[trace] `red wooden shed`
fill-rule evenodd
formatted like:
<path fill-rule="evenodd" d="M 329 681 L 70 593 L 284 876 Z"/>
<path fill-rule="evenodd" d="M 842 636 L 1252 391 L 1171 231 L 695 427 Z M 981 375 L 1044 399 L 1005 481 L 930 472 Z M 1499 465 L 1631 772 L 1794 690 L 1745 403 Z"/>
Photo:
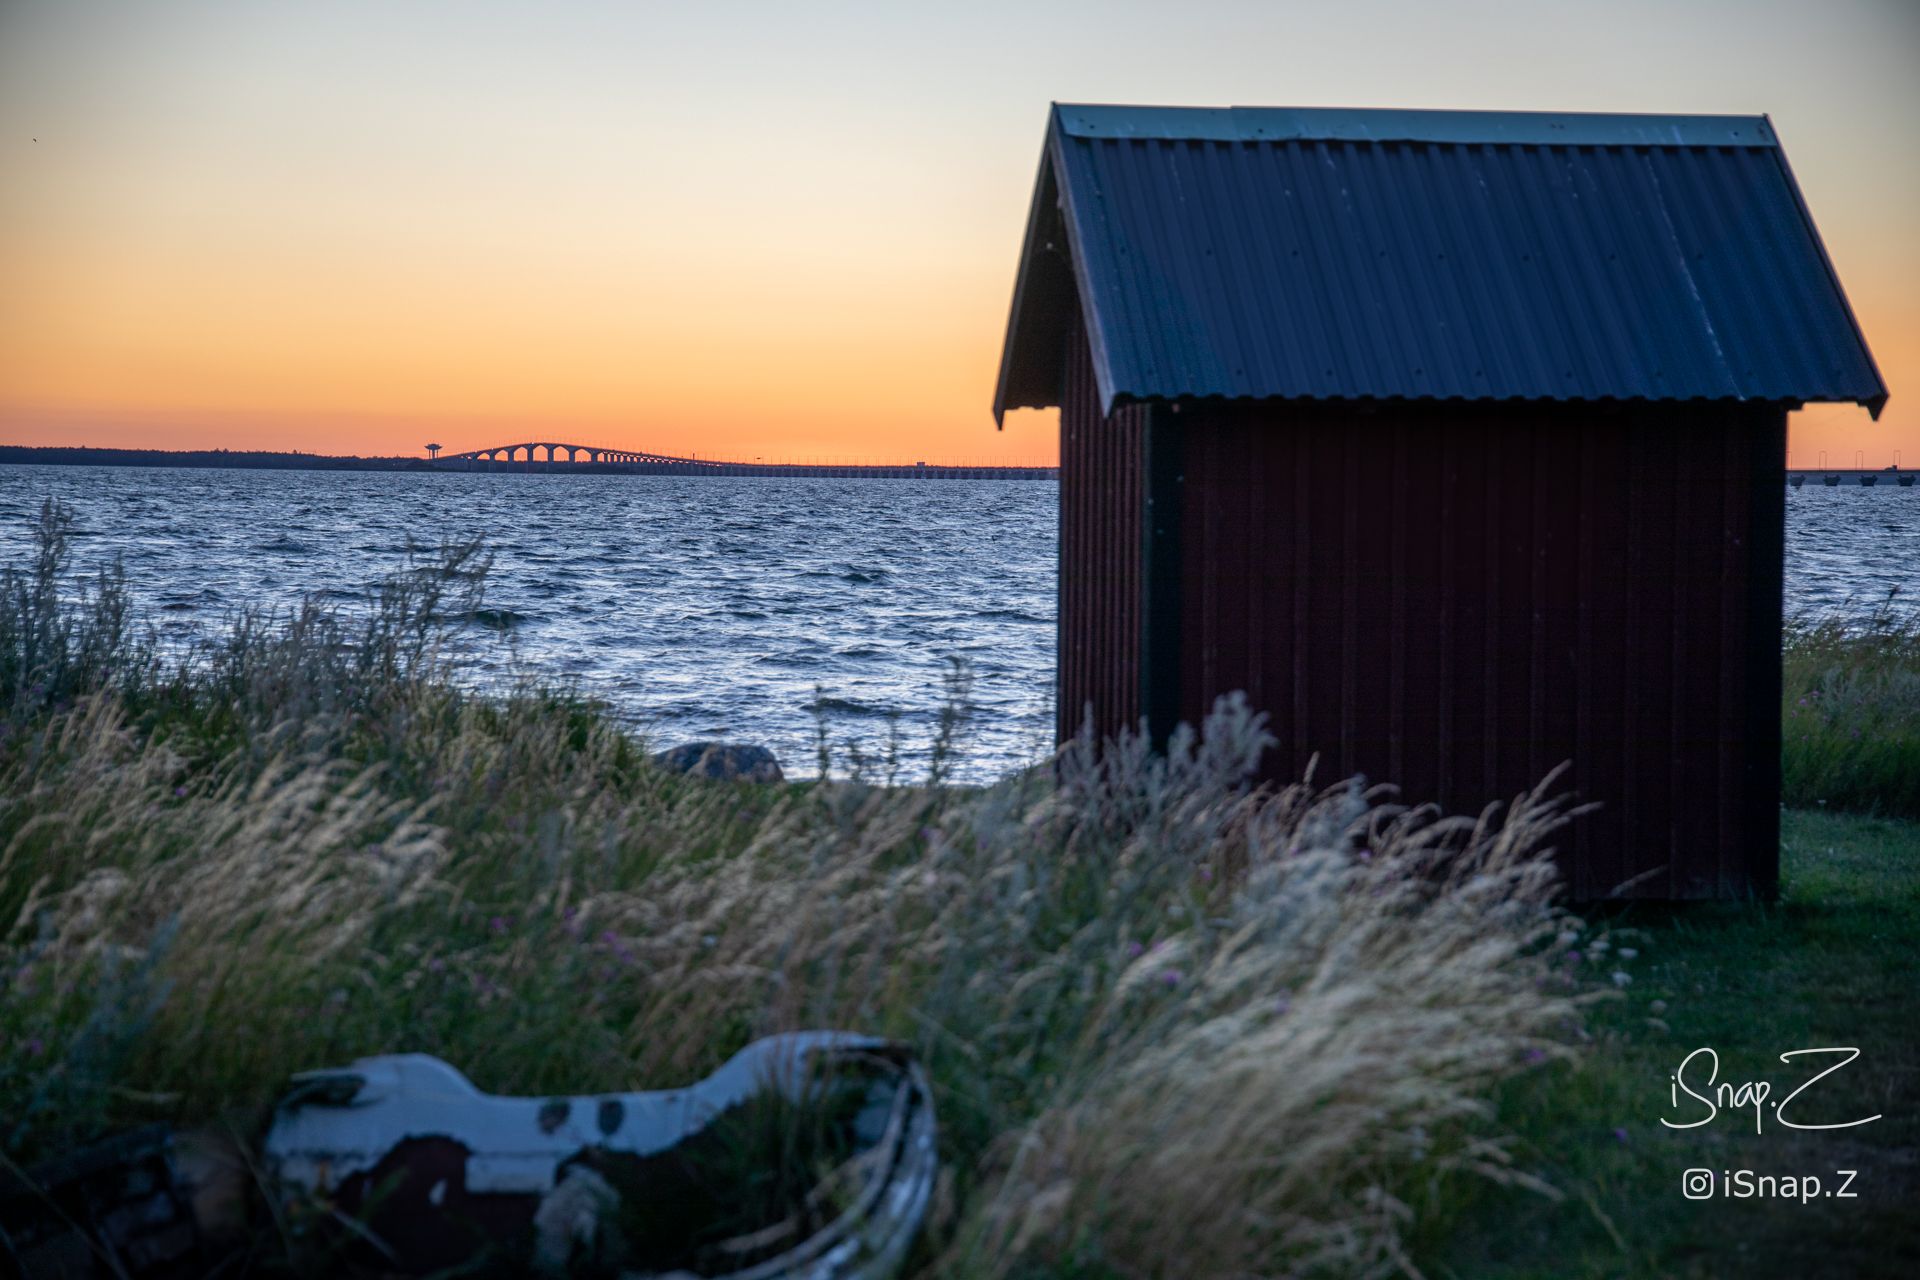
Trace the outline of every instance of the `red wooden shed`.
<path fill-rule="evenodd" d="M 1457 812 L 1512 798 L 1567 761 L 1566 788 L 1601 807 L 1574 825 L 1561 855 L 1574 895 L 1684 898 L 1774 893 L 1778 865 L 1780 641 L 1786 412 L 1809 401 L 1858 401 L 1877 415 L 1888 396 L 1767 118 L 1058 105 L 1051 111 L 994 406 L 1061 408 L 1058 726 L 1065 739 L 1089 717 L 1102 734 L 1144 722 L 1157 739 L 1235 689 L 1272 718 L 1269 776 L 1294 779 L 1317 752 L 1323 779 L 1360 773 Z"/>

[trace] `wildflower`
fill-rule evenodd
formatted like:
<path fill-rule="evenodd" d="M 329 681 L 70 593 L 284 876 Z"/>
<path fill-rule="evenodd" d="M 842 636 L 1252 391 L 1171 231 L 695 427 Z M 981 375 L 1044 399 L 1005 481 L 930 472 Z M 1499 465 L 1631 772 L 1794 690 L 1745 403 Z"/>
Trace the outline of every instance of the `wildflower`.
<path fill-rule="evenodd" d="M 1613 1131 L 1613 1135 L 1620 1144 L 1626 1144 L 1628 1140 L 1628 1130 L 1624 1127 L 1615 1127 Z"/>
<path fill-rule="evenodd" d="M 1139 940 L 1130 940 L 1126 946 L 1126 951 L 1128 958 L 1133 959 L 1137 958 L 1143 954 L 1145 949 L 1144 945 Z"/>
<path fill-rule="evenodd" d="M 1374 855 L 1370 848 L 1362 848 L 1357 855 L 1358 859 L 1363 862 L 1370 862 Z"/>
<path fill-rule="evenodd" d="M 183 785 L 177 785 L 174 789 L 173 795 L 177 798 L 184 798 L 187 794 L 187 788 Z"/>
<path fill-rule="evenodd" d="M 1170 989 L 1179 985 L 1183 977 L 1182 971 L 1176 969 L 1167 969 L 1161 975 L 1161 979 Z"/>
<path fill-rule="evenodd" d="M 1198 877 L 1204 882 L 1210 882 L 1213 877 L 1213 871 L 1211 867 L 1203 866 L 1198 869 Z"/>
<path fill-rule="evenodd" d="M 506 933 L 510 925 L 505 917 L 493 916 L 489 923 L 490 930 L 497 935 Z"/>
<path fill-rule="evenodd" d="M 28 1038 L 25 1042 L 25 1047 L 29 1057 L 39 1057 L 44 1051 L 44 1043 L 40 1037 L 34 1036 Z"/>
<path fill-rule="evenodd" d="M 427 962 L 427 967 L 429 971 L 436 973 L 443 972 L 445 968 L 445 961 L 440 957 L 436 956 L 431 958 Z"/>
<path fill-rule="evenodd" d="M 1630 984 L 1632 980 L 1630 975 L 1624 971 L 1616 970 L 1611 975 L 1611 980 L 1616 987 L 1623 988 Z"/>
<path fill-rule="evenodd" d="M 1272 1009 L 1274 1016 L 1285 1016 L 1291 1009 L 1291 999 L 1290 992 L 1282 990 L 1273 1002 Z"/>
<path fill-rule="evenodd" d="M 1545 1061 L 1547 1056 L 1544 1050 L 1538 1047 L 1528 1048 L 1525 1054 L 1525 1060 L 1532 1065 Z"/>
<path fill-rule="evenodd" d="M 1565 953 L 1565 958 L 1568 963 L 1575 964 L 1579 963 L 1581 959 L 1581 953 L 1577 950 L 1570 950 Z"/>

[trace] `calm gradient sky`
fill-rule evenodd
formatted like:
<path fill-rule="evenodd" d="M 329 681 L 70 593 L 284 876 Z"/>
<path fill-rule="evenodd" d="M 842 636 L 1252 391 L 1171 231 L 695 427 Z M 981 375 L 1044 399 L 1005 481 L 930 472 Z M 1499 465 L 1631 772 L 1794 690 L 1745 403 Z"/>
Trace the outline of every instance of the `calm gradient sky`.
<path fill-rule="evenodd" d="M 1920 0 L 1646 0 L 1041 3 L 575 4 L 0 0 L 0 442 L 410 453 L 430 438 L 456 450 L 537 436 L 705 455 L 1052 461 L 1055 415 L 1023 412 L 996 434 L 988 407 L 1048 101 L 1771 113 L 1894 397 L 1880 425 L 1850 406 L 1807 410 L 1792 431 L 1793 463 L 1920 460 Z"/>

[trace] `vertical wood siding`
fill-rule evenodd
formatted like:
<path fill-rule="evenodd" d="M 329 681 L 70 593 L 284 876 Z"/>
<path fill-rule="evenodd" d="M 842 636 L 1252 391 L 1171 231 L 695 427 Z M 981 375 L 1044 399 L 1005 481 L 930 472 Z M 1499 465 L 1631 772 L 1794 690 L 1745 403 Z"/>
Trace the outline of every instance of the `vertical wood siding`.
<path fill-rule="evenodd" d="M 1409 406 L 1369 412 L 1330 407 L 1231 406 L 1185 405 L 1180 669 L 1181 717 L 1197 721 L 1218 695 L 1240 688 L 1273 719 L 1269 776 L 1297 779 L 1315 754 L 1322 782 L 1358 773 L 1400 786 L 1402 798 L 1468 813 L 1520 793 L 1566 762 L 1561 788 L 1602 806 L 1563 834 L 1561 856 L 1576 896 L 1597 899 L 1630 882 L 1634 897 L 1689 898 L 1774 892 L 1777 878 L 1784 412 L 1775 406 Z M 1139 540 L 1085 510 L 1107 502 L 1115 525 L 1139 510 L 1137 478 L 1119 453 L 1133 437 L 1113 423 L 1104 449 L 1064 410 L 1062 482 L 1062 694 L 1094 698 L 1103 727 L 1131 720 L 1130 682 L 1110 675 L 1132 658 L 1138 621 L 1127 610 Z"/>
<path fill-rule="evenodd" d="M 1091 708 L 1095 733 L 1103 738 L 1138 725 L 1143 584 L 1141 574 L 1143 483 L 1143 408 L 1125 408 L 1103 418 L 1083 324 L 1072 324 L 1061 404 L 1057 721 L 1061 741 L 1078 732 Z"/>

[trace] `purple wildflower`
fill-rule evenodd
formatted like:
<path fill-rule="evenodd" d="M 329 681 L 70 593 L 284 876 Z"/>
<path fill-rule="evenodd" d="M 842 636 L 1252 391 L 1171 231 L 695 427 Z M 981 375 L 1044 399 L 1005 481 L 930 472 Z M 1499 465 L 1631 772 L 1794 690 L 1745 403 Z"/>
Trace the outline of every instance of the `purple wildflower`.
<path fill-rule="evenodd" d="M 496 934 L 504 934 L 509 928 L 508 920 L 501 916 L 493 916 L 488 923 L 492 932 Z"/>
<path fill-rule="evenodd" d="M 187 788 L 183 785 L 177 785 L 174 789 L 173 795 L 177 798 L 184 798 L 187 794 Z"/>
<path fill-rule="evenodd" d="M 1183 974 L 1179 969 L 1166 969 L 1161 975 L 1161 980 L 1170 988 L 1177 987 L 1182 980 Z"/>
<path fill-rule="evenodd" d="M 1137 958 L 1143 954 L 1145 949 L 1144 945 L 1139 940 L 1130 940 L 1126 946 L 1126 952 L 1129 958 Z"/>
<path fill-rule="evenodd" d="M 33 1057 L 39 1057 L 44 1051 L 44 1043 L 40 1037 L 34 1036 L 26 1039 L 25 1046 L 28 1056 Z"/>
<path fill-rule="evenodd" d="M 1547 1056 L 1544 1050 L 1537 1047 L 1533 1047 L 1528 1049 L 1525 1054 L 1525 1060 L 1531 1064 L 1536 1064 L 1544 1061 Z"/>
<path fill-rule="evenodd" d="M 1613 1131 L 1613 1135 L 1618 1143 L 1625 1144 L 1628 1140 L 1628 1132 L 1626 1128 L 1622 1127 L 1616 1127 Z"/>

